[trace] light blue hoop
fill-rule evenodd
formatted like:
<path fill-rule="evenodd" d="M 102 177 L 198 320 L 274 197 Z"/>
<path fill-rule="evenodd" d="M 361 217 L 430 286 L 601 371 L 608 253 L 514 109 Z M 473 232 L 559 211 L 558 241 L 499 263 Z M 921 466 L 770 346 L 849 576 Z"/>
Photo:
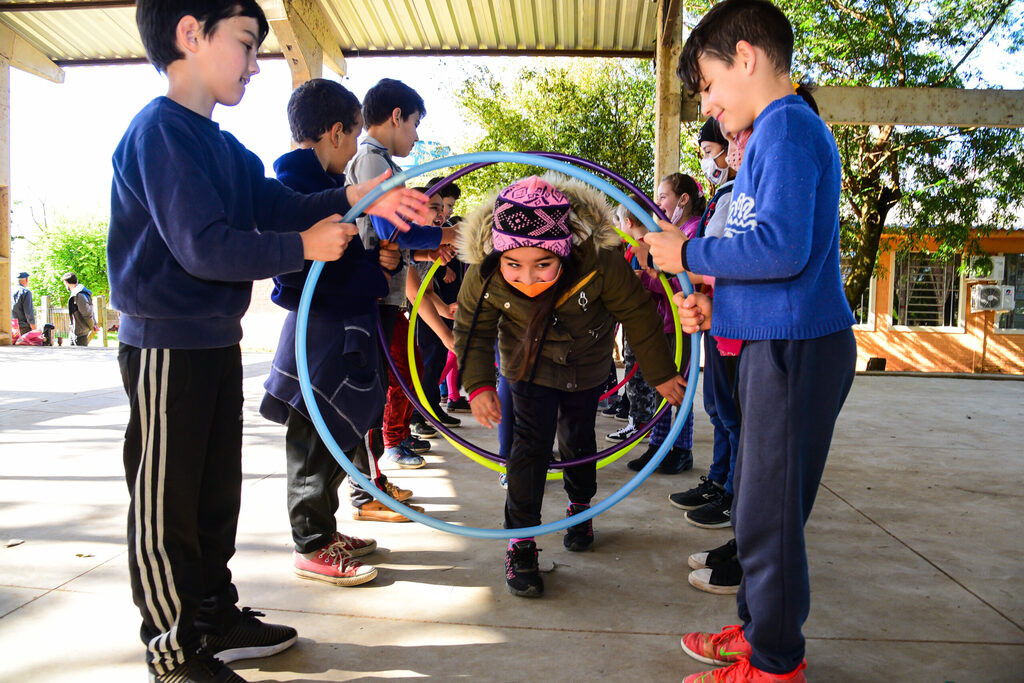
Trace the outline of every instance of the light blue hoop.
<path fill-rule="evenodd" d="M 434 529 L 463 536 L 490 539 L 537 536 L 557 532 L 590 519 L 613 507 L 636 489 L 660 464 L 683 428 L 686 416 L 692 408 L 700 371 L 700 331 L 692 335 L 689 378 L 682 404 L 664 442 L 647 464 L 630 480 L 607 498 L 579 514 L 533 527 L 510 529 L 468 527 L 442 521 L 406 506 L 380 490 L 358 470 L 338 445 L 323 420 L 311 385 L 306 351 L 308 317 L 313 293 L 324 264 L 319 261 L 313 263 L 303 289 L 297 314 L 296 339 L 296 356 L 300 388 L 310 418 L 328 449 L 353 481 L 390 509 Z M 388 179 L 365 196 L 342 218 L 350 223 L 383 194 L 415 177 L 440 169 L 480 162 L 505 162 L 545 168 L 576 178 L 603 192 L 624 206 L 651 231 L 660 231 L 660 227 L 644 209 L 621 190 L 602 178 L 566 163 L 523 153 L 490 151 L 458 155 L 421 164 Z M 680 273 L 676 277 L 687 296 L 694 291 L 686 273 Z"/>

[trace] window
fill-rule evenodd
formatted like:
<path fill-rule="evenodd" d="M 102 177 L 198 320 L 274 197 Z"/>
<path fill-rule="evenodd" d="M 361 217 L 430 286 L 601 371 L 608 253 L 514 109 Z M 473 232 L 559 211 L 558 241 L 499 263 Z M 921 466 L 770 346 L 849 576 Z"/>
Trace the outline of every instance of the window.
<path fill-rule="evenodd" d="M 1015 306 L 1013 310 L 999 315 L 997 322 L 997 329 L 1004 330 L 1024 330 L 1024 254 L 1005 254 L 1004 275 L 1003 284 L 1015 287 Z"/>
<path fill-rule="evenodd" d="M 926 327 L 958 327 L 961 323 L 960 307 L 961 279 L 957 272 L 962 262 L 960 255 L 949 261 L 942 261 L 929 254 L 921 253 L 912 253 L 906 256 L 896 256 L 893 270 L 892 325 Z"/>
<path fill-rule="evenodd" d="M 862 294 L 853 312 L 857 325 L 872 327 L 874 322 L 872 314 L 874 310 L 874 303 L 876 278 L 872 277 L 869 285 Z M 841 275 L 843 283 L 845 283 L 850 273 L 851 268 L 849 257 L 841 257 Z"/>

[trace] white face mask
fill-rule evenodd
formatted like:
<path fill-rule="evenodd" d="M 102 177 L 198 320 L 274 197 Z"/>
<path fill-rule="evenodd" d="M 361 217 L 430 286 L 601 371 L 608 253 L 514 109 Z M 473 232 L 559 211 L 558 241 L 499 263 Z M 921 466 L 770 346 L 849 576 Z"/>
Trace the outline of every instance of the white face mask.
<path fill-rule="evenodd" d="M 728 167 L 722 168 L 717 165 L 716 159 L 724 154 L 724 150 L 714 157 L 703 158 L 700 162 L 702 171 L 713 185 L 718 186 L 722 185 L 726 180 L 728 173 Z"/>

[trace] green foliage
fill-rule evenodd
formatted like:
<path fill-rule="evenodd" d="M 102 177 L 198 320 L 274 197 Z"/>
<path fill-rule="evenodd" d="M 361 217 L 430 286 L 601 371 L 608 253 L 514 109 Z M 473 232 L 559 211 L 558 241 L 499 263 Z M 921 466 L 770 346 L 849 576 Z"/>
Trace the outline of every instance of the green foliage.
<path fill-rule="evenodd" d="M 544 151 L 565 153 L 593 161 L 609 168 L 649 193 L 652 186 L 655 88 L 652 64 L 645 60 L 609 59 L 574 59 L 569 66 L 541 62 L 541 67 L 524 69 L 513 84 L 504 83 L 489 68 L 481 67 L 464 82 L 457 94 L 459 104 L 467 118 L 483 128 L 483 135 L 471 145 L 469 151 Z M 467 212 L 490 191 L 504 186 L 523 176 L 544 170 L 512 164 L 496 164 L 471 173 L 458 181 L 463 193 L 459 208 Z"/>
<path fill-rule="evenodd" d="M 101 295 L 109 298 L 109 286 L 107 273 L 106 246 L 108 225 L 106 220 L 94 219 L 59 219 L 49 227 L 40 226 L 40 233 L 30 241 L 29 260 L 32 277 L 30 281 L 36 301 L 40 301 L 42 296 L 50 296 L 52 305 L 59 305 L 67 300 L 68 293 L 60 277 L 68 272 L 74 272 L 81 283 L 91 290 L 94 297 Z"/>

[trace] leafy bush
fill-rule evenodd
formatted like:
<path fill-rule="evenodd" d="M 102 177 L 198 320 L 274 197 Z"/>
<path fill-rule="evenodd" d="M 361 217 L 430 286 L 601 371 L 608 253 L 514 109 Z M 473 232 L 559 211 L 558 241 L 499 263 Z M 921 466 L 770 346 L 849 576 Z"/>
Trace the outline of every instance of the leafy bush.
<path fill-rule="evenodd" d="M 68 293 L 60 277 L 68 272 L 74 272 L 81 283 L 93 293 L 93 297 L 101 295 L 109 299 L 109 285 L 107 273 L 106 248 L 108 225 L 106 219 L 62 219 L 47 227 L 40 226 L 40 233 L 29 242 L 30 284 L 37 305 L 43 296 L 50 296 L 51 305 L 60 305 L 68 299 Z"/>

